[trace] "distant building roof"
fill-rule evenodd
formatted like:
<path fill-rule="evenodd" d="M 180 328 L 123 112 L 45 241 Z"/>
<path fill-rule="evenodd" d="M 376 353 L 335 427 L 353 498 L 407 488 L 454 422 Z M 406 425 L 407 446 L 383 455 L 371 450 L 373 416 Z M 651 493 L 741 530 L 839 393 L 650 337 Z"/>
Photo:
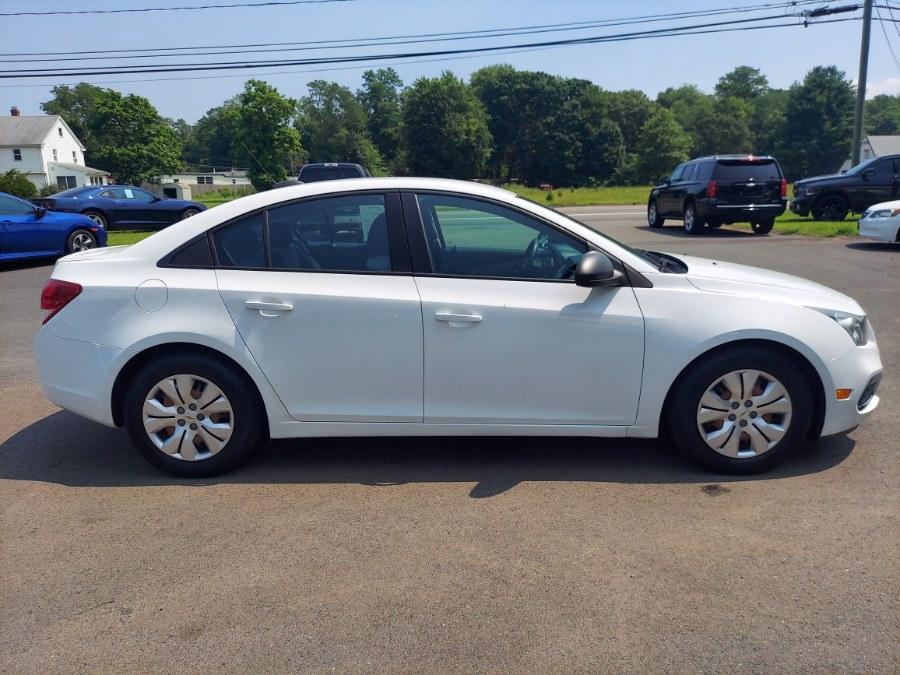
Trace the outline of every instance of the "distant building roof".
<path fill-rule="evenodd" d="M 83 145 L 63 119 L 57 115 L 29 116 L 12 115 L 0 117 L 0 147 L 17 147 L 40 146 L 54 127 L 61 124 L 69 131 L 78 143 L 82 150 L 86 150 Z"/>
<path fill-rule="evenodd" d="M 109 176 L 110 173 L 102 170 L 78 164 L 59 162 L 51 162 L 48 164 L 72 171 L 76 171 L 87 175 L 104 176 Z"/>
<path fill-rule="evenodd" d="M 886 135 L 878 136 L 868 135 L 867 139 L 871 147 L 873 152 L 876 156 L 880 156 L 892 154 L 900 154 L 900 135 Z"/>

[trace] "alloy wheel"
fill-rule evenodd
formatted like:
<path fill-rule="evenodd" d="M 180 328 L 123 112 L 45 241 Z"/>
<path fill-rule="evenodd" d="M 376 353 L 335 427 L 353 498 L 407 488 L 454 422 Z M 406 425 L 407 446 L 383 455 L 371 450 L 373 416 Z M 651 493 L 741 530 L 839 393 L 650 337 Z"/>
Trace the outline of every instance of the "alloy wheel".
<path fill-rule="evenodd" d="M 783 384 L 770 374 L 759 370 L 736 370 L 716 379 L 707 389 L 701 399 L 697 409 L 697 425 L 702 438 L 711 449 L 725 456 L 733 458 L 744 458 L 757 456 L 769 451 L 778 443 L 788 430 L 791 420 L 793 408 L 790 396 Z"/>
<path fill-rule="evenodd" d="M 105 227 L 105 220 L 103 216 L 99 214 L 94 213 L 90 213 L 86 216 L 96 224 L 102 227 Z"/>
<path fill-rule="evenodd" d="M 212 382 L 200 376 L 189 374 L 178 374 L 161 380 L 149 390 L 143 406 L 142 417 L 144 429 L 150 440 L 159 450 L 173 458 L 188 461 L 206 460 L 221 451 L 229 441 L 234 428 L 234 413 L 232 405 L 221 389 Z"/>
<path fill-rule="evenodd" d="M 85 232 L 78 232 L 72 237 L 71 246 L 72 252 L 79 252 L 95 248 L 96 246 L 96 241 L 91 235 Z"/>
<path fill-rule="evenodd" d="M 656 225 L 657 217 L 657 209 L 655 201 L 654 201 L 649 204 L 648 209 L 648 223 L 652 226 Z"/>

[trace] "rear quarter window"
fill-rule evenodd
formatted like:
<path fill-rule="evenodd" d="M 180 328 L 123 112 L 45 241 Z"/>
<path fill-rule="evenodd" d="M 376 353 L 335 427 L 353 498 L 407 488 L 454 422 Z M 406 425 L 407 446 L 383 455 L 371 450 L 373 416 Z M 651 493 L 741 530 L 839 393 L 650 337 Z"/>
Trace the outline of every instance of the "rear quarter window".
<path fill-rule="evenodd" d="M 758 162 L 738 161 L 719 161 L 715 169 L 714 176 L 717 181 L 762 181 L 779 180 L 783 177 L 777 163 L 773 161 Z"/>

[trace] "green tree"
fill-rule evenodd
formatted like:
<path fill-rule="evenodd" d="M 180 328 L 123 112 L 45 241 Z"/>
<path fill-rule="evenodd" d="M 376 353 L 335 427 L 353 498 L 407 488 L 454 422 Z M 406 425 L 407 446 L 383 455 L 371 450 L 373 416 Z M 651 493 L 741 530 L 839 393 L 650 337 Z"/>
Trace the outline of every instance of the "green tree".
<path fill-rule="evenodd" d="M 467 179 L 482 176 L 491 152 L 492 141 L 484 108 L 468 85 L 448 71 L 436 78 L 420 78 L 405 92 L 403 109 L 405 153 L 409 169 L 413 174 Z"/>
<path fill-rule="evenodd" d="M 788 97 L 788 91 L 780 89 L 771 89 L 754 100 L 751 118 L 751 130 L 754 140 L 754 151 L 759 154 L 776 154 L 783 132 L 785 113 Z"/>
<path fill-rule="evenodd" d="M 701 154 L 705 143 L 704 138 L 709 129 L 708 125 L 714 111 L 714 97 L 701 92 L 696 85 L 683 85 L 676 88 L 669 88 L 660 93 L 657 97 L 657 102 L 672 112 L 677 122 L 688 135 L 690 140 L 689 153 L 694 156 Z"/>
<path fill-rule="evenodd" d="M 847 157 L 850 151 L 854 103 L 854 88 L 843 72 L 834 66 L 817 66 L 808 73 L 802 83 L 795 83 L 790 89 L 785 111 L 785 120 L 778 154 L 787 174 L 794 179 L 834 172 Z"/>
<path fill-rule="evenodd" d="M 401 168 L 397 164 L 402 134 L 401 94 L 403 83 L 396 71 L 392 68 L 382 68 L 375 70 L 368 70 L 363 73 L 363 85 L 356 95 L 366 114 L 369 134 L 382 159 L 396 170 Z"/>
<path fill-rule="evenodd" d="M 651 115 L 642 127 L 637 143 L 636 152 L 638 159 L 635 169 L 635 178 L 642 182 L 653 182 L 657 177 L 670 172 L 678 164 L 688 158 L 691 139 L 678 122 L 673 112 L 666 108 L 658 108 Z"/>
<path fill-rule="evenodd" d="M 32 199 L 38 197 L 38 191 L 35 185 L 28 179 L 26 175 L 16 170 L 10 170 L 4 174 L 0 174 L 0 191 L 20 197 L 24 199 Z"/>
<path fill-rule="evenodd" d="M 640 130 L 657 105 L 640 90 L 624 90 L 616 92 L 605 92 L 610 120 L 616 123 L 621 132 L 626 148 L 630 150 L 636 146 Z"/>
<path fill-rule="evenodd" d="M 732 97 L 752 101 L 762 96 L 769 90 L 768 81 L 759 69 L 748 66 L 739 66 L 721 77 L 715 87 L 715 95 L 720 98 L 727 98 Z"/>
<path fill-rule="evenodd" d="M 297 106 L 295 101 L 280 94 L 277 89 L 260 80 L 248 80 L 237 101 L 237 114 L 234 141 L 237 153 L 246 159 L 249 177 L 256 190 L 264 190 L 287 177 L 287 169 L 302 161 L 303 154 L 298 131 L 290 125 Z"/>
<path fill-rule="evenodd" d="M 489 166 L 491 176 L 498 179 L 510 177 L 516 163 L 516 144 L 522 129 L 521 108 L 524 102 L 526 81 L 532 73 L 521 72 L 509 65 L 502 64 L 484 67 L 473 73 L 469 81 L 473 91 L 485 109 L 493 142 Z"/>
<path fill-rule="evenodd" d="M 751 125 L 753 105 L 740 98 L 729 96 L 715 99 L 712 112 L 705 122 L 705 132 L 697 136 L 696 144 L 692 149 L 696 155 L 706 155 L 736 153 L 748 153 L 754 151 L 754 141 Z"/>
<path fill-rule="evenodd" d="M 187 165 L 195 165 L 206 168 L 213 167 L 231 168 L 240 163 L 245 163 L 246 152 L 237 152 L 235 138 L 239 117 L 239 106 L 236 98 L 227 101 L 220 106 L 211 109 L 193 125 L 190 135 L 184 147 L 184 160 Z"/>
<path fill-rule="evenodd" d="M 864 121 L 866 133 L 873 135 L 895 135 L 900 134 L 900 96 L 878 95 L 866 101 Z"/>
<path fill-rule="evenodd" d="M 41 105 L 43 111 L 48 114 L 61 116 L 81 142 L 87 148 L 88 157 L 94 145 L 93 129 L 91 127 L 91 120 L 96 102 L 101 98 L 106 90 L 100 87 L 85 83 L 81 83 L 74 86 L 59 85 L 53 87 L 51 91 L 53 98 Z"/>
<path fill-rule="evenodd" d="M 119 181 L 137 184 L 156 175 L 177 172 L 181 166 L 181 145 L 175 133 L 147 99 L 136 95 L 124 96 L 118 92 L 106 89 L 95 100 L 87 120 L 87 125 L 93 145 L 89 150 L 90 161 L 111 172 Z"/>
<path fill-rule="evenodd" d="M 317 80 L 308 84 L 309 94 L 301 99 L 298 107 L 300 114 L 297 123 L 302 143 L 312 161 L 327 162 L 349 162 L 360 163 L 374 173 L 380 172 L 382 168 L 381 158 L 369 135 L 365 110 L 349 89 L 336 83 Z"/>

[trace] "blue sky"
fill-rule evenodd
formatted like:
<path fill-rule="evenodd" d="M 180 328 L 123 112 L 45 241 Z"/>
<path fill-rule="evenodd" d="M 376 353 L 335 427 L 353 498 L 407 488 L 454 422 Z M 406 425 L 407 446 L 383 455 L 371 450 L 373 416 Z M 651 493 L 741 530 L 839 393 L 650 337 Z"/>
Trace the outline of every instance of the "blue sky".
<path fill-rule="evenodd" d="M 359 0 L 332 4 L 113 15 L 22 17 L 3 17 L 3 53 L 291 41 L 319 40 L 471 30 L 604 19 L 677 11 L 760 4 L 763 0 L 684 0 L 680 3 L 658 0 L 521 0 L 513 3 L 484 0 Z M 416 63 L 391 63 L 406 83 L 448 69 L 463 77 L 486 64 L 500 63 L 588 79 L 609 90 L 639 88 L 652 97 L 668 86 L 691 82 L 710 92 L 719 76 L 738 65 L 760 67 L 773 86 L 784 87 L 801 78 L 811 66 L 835 64 L 855 79 L 858 63 L 860 32 L 859 21 L 828 25 L 590 45 Z M 60 80 L 66 84 L 81 79 L 149 98 L 163 115 L 195 122 L 205 111 L 241 91 L 247 72 L 225 77 L 147 82 L 118 82 L 114 81 L 167 77 L 160 75 L 110 75 Z M 364 68 L 379 65 L 375 63 L 309 73 L 310 67 L 297 67 L 288 73 L 251 75 L 274 84 L 282 93 L 297 98 L 305 93 L 307 81 L 322 78 L 358 88 Z M 202 3 L 189 0 L 0 0 L 0 11 L 170 6 Z M 900 70 L 889 51 L 880 24 L 873 23 L 868 95 L 900 92 Z M 40 103 L 48 99 L 51 82 L 32 80 L 1 80 L 0 85 L 0 114 L 7 114 L 11 105 L 17 105 L 24 114 L 40 114 Z M 900 33 L 890 24 L 885 25 L 895 50 L 900 56 Z M 631 28 L 581 30 L 577 36 L 626 30 Z M 360 53 L 375 53 L 382 48 L 366 46 Z M 426 46 L 392 47 L 393 52 Z M 179 77 L 209 76 L 203 73 L 185 73 Z M 523 39 L 545 39 L 542 34 Z"/>

